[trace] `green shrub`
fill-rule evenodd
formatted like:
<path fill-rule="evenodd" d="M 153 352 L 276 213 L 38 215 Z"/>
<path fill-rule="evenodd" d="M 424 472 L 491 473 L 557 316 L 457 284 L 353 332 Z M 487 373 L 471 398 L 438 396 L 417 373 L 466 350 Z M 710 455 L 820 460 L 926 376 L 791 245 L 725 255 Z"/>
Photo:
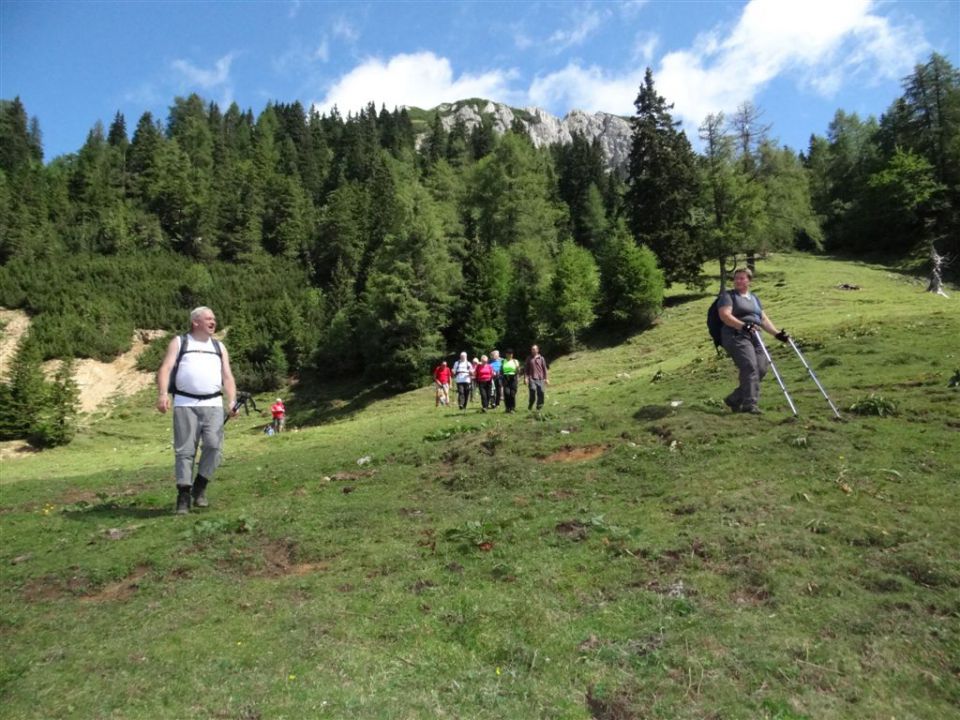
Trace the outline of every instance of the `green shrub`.
<path fill-rule="evenodd" d="M 849 407 L 849 411 L 853 412 L 860 415 L 875 415 L 880 417 L 897 415 L 897 408 L 895 403 L 875 393 L 871 393 L 868 397 L 860 399 L 855 402 Z"/>

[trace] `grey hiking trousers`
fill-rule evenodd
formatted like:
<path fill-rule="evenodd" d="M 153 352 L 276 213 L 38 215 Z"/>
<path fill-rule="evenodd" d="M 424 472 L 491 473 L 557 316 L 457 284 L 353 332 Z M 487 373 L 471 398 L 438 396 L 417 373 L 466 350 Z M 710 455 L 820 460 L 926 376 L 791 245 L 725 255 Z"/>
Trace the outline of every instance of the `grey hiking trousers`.
<path fill-rule="evenodd" d="M 176 485 L 181 486 L 193 486 L 193 467 L 199 443 L 202 438 L 203 448 L 199 463 L 198 473 L 209 480 L 220 463 L 224 432 L 224 411 L 222 406 L 195 406 L 191 407 L 173 407 L 173 418 Z"/>
<path fill-rule="evenodd" d="M 739 387 L 732 392 L 729 398 L 734 408 L 741 408 L 745 410 L 757 407 L 760 394 L 760 383 L 768 370 L 768 363 L 762 349 L 752 338 L 742 334 L 734 332 L 725 327 L 722 335 L 723 347 L 739 370 Z"/>

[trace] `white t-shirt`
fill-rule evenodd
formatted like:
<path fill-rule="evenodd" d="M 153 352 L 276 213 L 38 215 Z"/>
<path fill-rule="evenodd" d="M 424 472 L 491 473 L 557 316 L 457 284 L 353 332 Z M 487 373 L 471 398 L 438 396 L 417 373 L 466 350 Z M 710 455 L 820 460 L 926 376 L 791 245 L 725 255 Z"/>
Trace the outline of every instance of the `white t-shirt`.
<path fill-rule="evenodd" d="M 457 361 L 454 365 L 452 369 L 457 383 L 469 383 L 471 380 L 472 364 L 468 361 Z"/>
<path fill-rule="evenodd" d="M 198 395 L 205 395 L 220 392 L 222 388 L 222 361 L 215 348 L 212 337 L 205 342 L 198 341 L 187 333 L 187 350 L 182 356 L 175 381 L 178 389 Z M 222 397 L 218 396 L 202 400 L 174 394 L 174 407 L 222 406 Z"/>

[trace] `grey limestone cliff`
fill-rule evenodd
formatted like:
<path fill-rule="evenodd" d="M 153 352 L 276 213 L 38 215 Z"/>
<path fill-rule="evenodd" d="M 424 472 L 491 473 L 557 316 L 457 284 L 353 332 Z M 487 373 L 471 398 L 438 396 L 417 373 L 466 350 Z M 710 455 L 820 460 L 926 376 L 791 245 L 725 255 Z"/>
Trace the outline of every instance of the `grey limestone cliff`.
<path fill-rule="evenodd" d="M 492 119 L 494 131 L 502 134 L 507 131 L 517 118 L 522 123 L 535 146 L 539 147 L 570 143 L 574 133 L 581 133 L 589 142 L 598 137 L 608 168 L 620 168 L 626 164 L 630 148 L 631 130 L 628 120 L 616 115 L 600 112 L 591 114 L 580 110 L 573 110 L 561 119 L 540 108 L 532 107 L 517 110 L 505 105 L 488 101 L 461 101 L 455 103 L 443 104 L 434 109 L 440 114 L 442 126 L 448 131 L 461 119 L 469 132 L 480 123 L 485 115 Z"/>

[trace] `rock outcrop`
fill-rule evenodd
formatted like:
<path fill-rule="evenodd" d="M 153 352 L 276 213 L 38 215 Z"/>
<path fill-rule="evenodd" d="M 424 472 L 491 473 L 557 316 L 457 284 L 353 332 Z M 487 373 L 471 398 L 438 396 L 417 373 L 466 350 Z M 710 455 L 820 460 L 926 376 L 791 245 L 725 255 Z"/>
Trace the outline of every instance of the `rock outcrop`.
<path fill-rule="evenodd" d="M 462 120 L 468 131 L 481 124 L 483 116 L 489 116 L 497 133 L 505 133 L 517 119 L 523 124 L 534 145 L 538 147 L 570 143 L 574 133 L 581 133 L 589 142 L 598 137 L 608 168 L 620 168 L 626 164 L 630 150 L 631 130 L 628 120 L 619 116 L 600 112 L 592 114 L 579 110 L 573 110 L 561 119 L 540 108 L 531 107 L 518 110 L 502 104 L 489 101 L 470 100 L 441 105 L 434 109 L 441 116 L 441 123 L 446 131 L 451 130 L 458 120 Z"/>

